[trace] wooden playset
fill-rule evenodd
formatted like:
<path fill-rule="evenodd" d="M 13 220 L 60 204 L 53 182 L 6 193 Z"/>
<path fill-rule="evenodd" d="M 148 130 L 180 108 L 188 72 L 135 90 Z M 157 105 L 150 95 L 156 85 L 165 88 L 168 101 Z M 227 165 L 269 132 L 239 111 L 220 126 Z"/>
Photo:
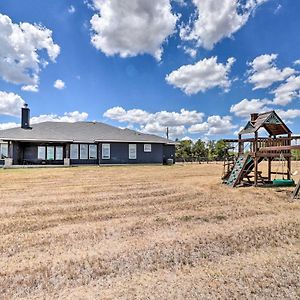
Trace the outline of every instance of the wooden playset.
<path fill-rule="evenodd" d="M 223 182 L 229 186 L 234 187 L 241 185 L 271 185 L 281 186 L 294 185 L 294 181 L 291 178 L 291 169 L 292 157 L 291 150 L 295 149 L 300 150 L 300 145 L 296 145 L 292 142 L 300 139 L 300 136 L 292 136 L 292 132 L 277 114 L 274 110 L 269 112 L 251 114 L 251 119 L 239 133 L 237 139 L 223 140 L 229 144 L 233 144 L 237 145 L 237 156 L 233 159 L 228 159 L 224 164 Z M 257 168 L 262 161 L 267 161 L 268 167 L 266 176 Z M 300 189 L 300 184 L 299 182 L 294 192 L 294 197 L 296 197 Z M 272 179 L 273 176 L 281 175 L 281 179 Z M 268 136 L 259 136 L 264 131 Z M 244 138 L 245 135 L 251 135 L 253 136 Z M 273 161 L 280 161 L 274 165 Z M 278 168 L 281 164 L 281 169 L 279 172 Z"/>

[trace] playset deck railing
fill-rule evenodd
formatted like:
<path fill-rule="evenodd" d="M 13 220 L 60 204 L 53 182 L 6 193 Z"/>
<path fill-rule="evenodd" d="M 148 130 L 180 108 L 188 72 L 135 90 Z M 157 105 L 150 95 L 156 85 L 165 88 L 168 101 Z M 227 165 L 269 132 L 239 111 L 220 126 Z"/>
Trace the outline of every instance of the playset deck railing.
<path fill-rule="evenodd" d="M 256 138 L 234 139 L 228 139 L 223 141 L 231 143 L 236 143 L 239 145 L 238 150 L 238 154 L 242 154 L 246 152 L 253 156 L 256 154 L 258 156 L 272 157 L 277 156 L 280 154 L 286 156 L 291 156 L 291 150 L 292 140 L 299 140 L 300 136 L 293 136 L 291 137 L 280 137 L 276 138 L 262 137 Z M 299 146 L 292 146 L 293 149 L 297 149 Z M 247 145 L 247 149 L 246 146 L 244 146 Z"/>

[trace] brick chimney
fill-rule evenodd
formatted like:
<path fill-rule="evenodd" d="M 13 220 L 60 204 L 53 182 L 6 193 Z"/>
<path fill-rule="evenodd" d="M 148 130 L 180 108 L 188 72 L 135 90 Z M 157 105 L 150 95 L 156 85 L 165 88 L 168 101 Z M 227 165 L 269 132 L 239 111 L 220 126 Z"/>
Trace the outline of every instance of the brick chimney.
<path fill-rule="evenodd" d="M 255 122 L 258 117 L 258 113 L 252 113 L 251 116 L 251 122 Z"/>
<path fill-rule="evenodd" d="M 26 129 L 31 129 L 30 124 L 30 109 L 28 108 L 28 104 L 24 104 L 24 107 L 22 107 L 21 112 L 21 128 Z"/>

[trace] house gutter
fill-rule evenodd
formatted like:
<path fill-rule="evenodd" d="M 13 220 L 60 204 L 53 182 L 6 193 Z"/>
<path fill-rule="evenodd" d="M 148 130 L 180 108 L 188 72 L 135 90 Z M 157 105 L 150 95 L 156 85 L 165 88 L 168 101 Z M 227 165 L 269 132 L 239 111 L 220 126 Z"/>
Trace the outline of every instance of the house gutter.
<path fill-rule="evenodd" d="M 61 142 L 80 143 L 100 143 L 98 142 L 105 143 L 118 143 L 116 142 L 123 143 L 148 143 L 157 144 L 176 145 L 177 143 L 178 142 L 156 141 L 150 141 L 152 140 L 147 141 L 127 140 L 129 141 L 123 140 L 103 140 L 98 139 L 93 141 L 89 140 L 90 141 L 85 140 L 79 141 L 81 140 L 70 140 L 48 139 L 28 139 L 8 138 L 1 138 L 0 141 L 10 141 L 29 142 Z"/>

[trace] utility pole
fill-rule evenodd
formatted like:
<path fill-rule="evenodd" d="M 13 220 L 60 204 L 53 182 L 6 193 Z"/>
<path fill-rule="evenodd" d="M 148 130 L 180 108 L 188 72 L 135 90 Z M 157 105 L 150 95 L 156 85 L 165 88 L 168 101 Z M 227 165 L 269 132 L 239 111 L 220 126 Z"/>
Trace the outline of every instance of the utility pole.
<path fill-rule="evenodd" d="M 168 140 L 169 138 L 169 127 L 167 127 L 166 130 L 166 136 Z"/>

